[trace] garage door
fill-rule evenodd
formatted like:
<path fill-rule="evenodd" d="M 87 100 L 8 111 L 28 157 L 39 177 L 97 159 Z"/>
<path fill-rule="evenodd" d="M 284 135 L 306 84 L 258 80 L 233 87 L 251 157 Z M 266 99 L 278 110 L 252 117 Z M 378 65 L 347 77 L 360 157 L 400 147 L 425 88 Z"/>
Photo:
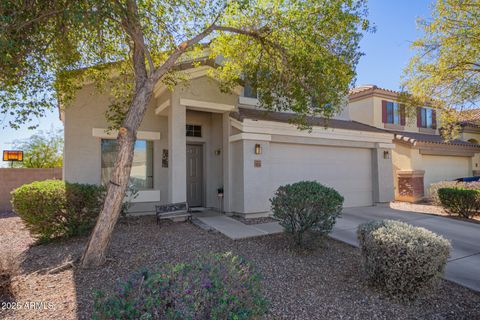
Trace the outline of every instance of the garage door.
<path fill-rule="evenodd" d="M 313 146 L 293 144 L 288 144 L 270 143 L 271 182 L 272 193 L 281 185 L 297 182 L 303 180 L 315 180 L 327 186 L 334 188 L 345 197 L 344 207 L 363 206 L 367 206 L 372 204 L 372 170 L 371 153 L 370 149 L 330 147 L 324 146 Z"/>
<path fill-rule="evenodd" d="M 469 169 L 471 157 L 440 156 L 424 155 L 422 157 L 422 163 L 425 171 L 424 180 L 425 194 L 427 195 L 428 188 L 431 183 L 448 180 L 452 180 L 463 177 L 471 176 L 471 173 Z"/>

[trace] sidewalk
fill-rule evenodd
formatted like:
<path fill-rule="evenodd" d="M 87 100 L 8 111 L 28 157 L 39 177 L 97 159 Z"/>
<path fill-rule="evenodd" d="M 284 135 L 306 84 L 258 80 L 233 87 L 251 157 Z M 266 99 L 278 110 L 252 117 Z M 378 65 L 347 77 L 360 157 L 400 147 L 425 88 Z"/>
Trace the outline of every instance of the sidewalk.
<path fill-rule="evenodd" d="M 231 239 L 236 240 L 279 233 L 283 232 L 283 228 L 276 222 L 266 223 L 251 225 L 247 225 L 237 220 L 221 214 L 212 212 L 206 212 L 196 216 L 193 218 L 200 220 L 204 224 L 220 232 Z"/>

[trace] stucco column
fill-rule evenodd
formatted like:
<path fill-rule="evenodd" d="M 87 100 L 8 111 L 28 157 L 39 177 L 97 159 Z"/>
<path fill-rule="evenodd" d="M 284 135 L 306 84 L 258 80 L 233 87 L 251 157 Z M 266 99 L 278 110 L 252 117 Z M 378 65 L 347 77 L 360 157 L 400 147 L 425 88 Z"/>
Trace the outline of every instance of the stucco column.
<path fill-rule="evenodd" d="M 186 134 L 185 130 L 186 122 L 186 107 L 173 102 L 168 111 L 168 139 L 169 157 L 168 180 L 168 186 L 169 194 L 168 198 L 170 203 L 186 201 Z"/>
<path fill-rule="evenodd" d="M 229 112 L 225 112 L 222 116 L 222 125 L 223 139 L 222 143 L 223 155 L 223 186 L 224 190 L 223 207 L 223 211 L 230 214 L 231 210 L 230 202 L 232 189 L 230 185 L 230 144 L 229 140 L 231 129 L 230 119 Z"/>
<path fill-rule="evenodd" d="M 394 186 L 392 160 L 392 151 L 389 145 L 377 144 L 376 148 L 372 149 L 372 157 L 373 199 L 373 203 L 386 203 L 394 200 Z"/>

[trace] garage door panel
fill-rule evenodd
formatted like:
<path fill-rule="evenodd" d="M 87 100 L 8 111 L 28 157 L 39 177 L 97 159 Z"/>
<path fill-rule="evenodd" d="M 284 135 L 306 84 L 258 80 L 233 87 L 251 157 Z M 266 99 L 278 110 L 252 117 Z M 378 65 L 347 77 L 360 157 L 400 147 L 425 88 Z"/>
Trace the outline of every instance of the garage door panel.
<path fill-rule="evenodd" d="M 424 179 L 425 194 L 427 194 L 430 184 L 441 181 L 452 180 L 463 177 L 469 176 L 471 175 L 470 168 L 470 157 L 439 156 L 429 155 L 422 155 L 422 161 L 425 172 Z"/>
<path fill-rule="evenodd" d="M 271 180 L 272 193 L 278 186 L 303 180 L 315 180 L 327 186 L 335 188 L 345 197 L 345 207 L 372 205 L 372 180 L 371 153 L 370 149 L 319 146 L 272 143 L 270 146 Z"/>

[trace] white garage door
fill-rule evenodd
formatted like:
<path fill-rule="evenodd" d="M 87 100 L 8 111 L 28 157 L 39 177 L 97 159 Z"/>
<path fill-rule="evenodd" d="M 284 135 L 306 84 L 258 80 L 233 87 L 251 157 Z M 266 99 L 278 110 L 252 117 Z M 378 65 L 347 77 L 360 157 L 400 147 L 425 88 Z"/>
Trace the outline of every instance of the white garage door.
<path fill-rule="evenodd" d="M 281 185 L 297 182 L 303 180 L 315 180 L 327 186 L 335 188 L 345 199 L 344 207 L 363 206 L 367 206 L 372 204 L 372 162 L 370 149 L 315 146 L 292 144 L 270 143 L 271 182 L 272 193 Z"/>
<path fill-rule="evenodd" d="M 442 156 L 422 155 L 422 162 L 425 170 L 424 179 L 425 194 L 427 195 L 428 188 L 431 183 L 448 180 L 454 180 L 458 178 L 471 176 L 473 173 L 469 170 L 470 164 L 470 157 Z"/>

